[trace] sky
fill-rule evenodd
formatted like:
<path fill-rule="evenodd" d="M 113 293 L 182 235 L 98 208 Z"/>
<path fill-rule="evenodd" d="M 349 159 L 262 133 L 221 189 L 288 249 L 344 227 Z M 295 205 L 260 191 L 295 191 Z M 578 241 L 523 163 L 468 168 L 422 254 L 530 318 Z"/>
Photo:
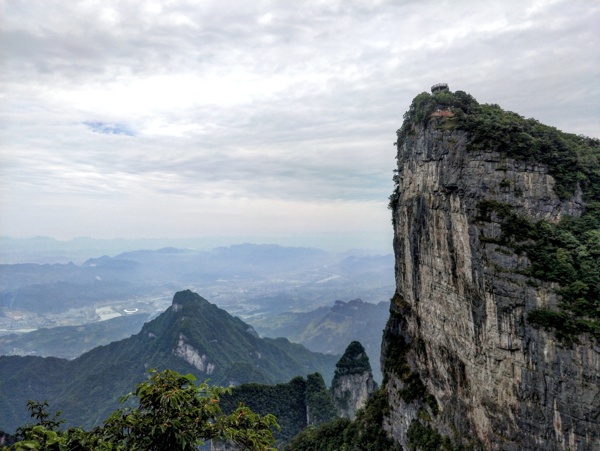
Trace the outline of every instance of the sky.
<path fill-rule="evenodd" d="M 391 250 L 392 228 L 387 204 L 395 162 L 394 136 L 413 97 L 439 82 L 448 83 L 451 90 L 465 90 L 482 103 L 493 103 L 571 133 L 600 137 L 600 2 L 590 0 L 418 1 L 350 0 L 256 1 L 0 0 L 0 235 L 18 238 L 44 236 L 65 240 L 80 236 L 103 238 L 214 237 L 312 245 Z"/>

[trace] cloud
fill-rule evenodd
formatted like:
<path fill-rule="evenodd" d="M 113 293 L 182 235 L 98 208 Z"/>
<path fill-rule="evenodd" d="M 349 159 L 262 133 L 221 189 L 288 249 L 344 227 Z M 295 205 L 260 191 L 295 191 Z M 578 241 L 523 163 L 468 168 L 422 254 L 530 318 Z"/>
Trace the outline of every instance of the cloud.
<path fill-rule="evenodd" d="M 72 224 L 64 234 L 108 236 L 143 234 L 147 236 L 181 234 L 186 221 L 210 217 L 213 234 L 251 228 L 255 234 L 297 224 L 312 232 L 325 224 L 353 224 L 354 229 L 374 232 L 368 220 L 350 221 L 349 213 L 387 219 L 386 201 L 392 186 L 395 133 L 412 98 L 439 81 L 471 93 L 481 102 L 491 102 L 570 132 L 599 136 L 600 41 L 596 32 L 600 9 L 594 2 L 541 1 L 509 2 L 310 1 L 302 2 L 266 1 L 146 1 L 32 2 L 15 0 L 2 3 L 0 116 L 1 234 L 55 235 L 66 219 L 52 219 L 58 210 Z M 376 230 L 389 237 L 389 220 L 383 219 Z M 122 226 L 110 228 L 114 216 Z"/>

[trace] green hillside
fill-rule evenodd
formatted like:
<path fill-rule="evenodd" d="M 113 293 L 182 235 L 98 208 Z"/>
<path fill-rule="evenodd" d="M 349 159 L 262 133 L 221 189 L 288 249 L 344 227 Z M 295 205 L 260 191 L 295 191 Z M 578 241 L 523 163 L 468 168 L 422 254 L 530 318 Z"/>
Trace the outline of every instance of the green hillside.
<path fill-rule="evenodd" d="M 118 399 L 147 376 L 147 369 L 172 369 L 183 374 L 192 373 L 201 381 L 209 379 L 211 384 L 228 386 L 248 382 L 271 383 L 286 382 L 296 376 L 319 372 L 330 381 L 337 356 L 314 353 L 299 345 L 291 343 L 286 339 L 261 339 L 249 325 L 188 290 L 176 293 L 170 308 L 154 320 L 145 324 L 140 333 L 126 339 L 96 348 L 71 361 L 53 358 L 6 356 L 0 357 L 0 428 L 9 432 L 27 421 L 26 401 L 30 399 L 47 400 L 53 408 L 62 410 L 65 416 L 73 425 L 89 427 L 98 423 L 118 407 Z"/>
<path fill-rule="evenodd" d="M 306 379 L 299 377 L 295 377 L 287 383 L 268 385 L 252 383 L 242 385 L 233 389 L 232 395 L 225 398 L 229 402 L 229 410 L 241 402 L 259 415 L 274 414 L 281 428 L 275 435 L 279 446 L 289 442 L 292 437 L 308 426 L 317 426 L 337 417 L 337 413 L 330 395 L 322 376 L 318 373 L 308 374 Z M 228 411 L 227 406 L 223 410 Z"/>

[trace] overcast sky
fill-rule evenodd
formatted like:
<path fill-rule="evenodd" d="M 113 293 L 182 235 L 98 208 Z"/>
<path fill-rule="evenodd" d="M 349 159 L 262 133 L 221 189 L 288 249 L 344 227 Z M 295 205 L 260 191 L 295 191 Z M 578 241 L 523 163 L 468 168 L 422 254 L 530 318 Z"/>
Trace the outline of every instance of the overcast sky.
<path fill-rule="evenodd" d="M 0 2 L 0 235 L 18 237 L 41 235 L 64 239 L 82 235 L 100 238 L 179 237 L 260 237 L 276 243 L 294 235 L 310 245 L 328 246 L 326 241 L 391 250 L 391 229 L 387 198 L 392 190 L 395 133 L 413 97 L 438 82 L 447 82 L 452 90 L 464 90 L 483 103 L 493 103 L 569 132 L 600 137 L 600 2 L 590 0 L 540 1 L 294 1 L 4 0 Z"/>

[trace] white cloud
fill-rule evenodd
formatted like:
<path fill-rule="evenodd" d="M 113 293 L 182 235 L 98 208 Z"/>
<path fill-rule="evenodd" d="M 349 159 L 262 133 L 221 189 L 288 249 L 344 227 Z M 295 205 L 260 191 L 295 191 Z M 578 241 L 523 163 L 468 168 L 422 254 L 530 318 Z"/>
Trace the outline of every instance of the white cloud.
<path fill-rule="evenodd" d="M 276 234 L 277 230 L 317 232 L 343 226 L 366 233 L 390 234 L 386 198 L 392 187 L 395 133 L 412 98 L 438 81 L 471 93 L 481 102 L 492 102 L 571 132 L 600 136 L 599 110 L 600 40 L 596 32 L 600 9 L 594 2 L 538 1 L 515 2 L 277 1 L 246 2 L 240 1 L 60 1 L 36 2 L 12 0 L 2 3 L 0 117 L 0 234 L 14 234 L 123 236 L 160 236 L 208 233 L 208 228 L 182 226 L 209 218 L 215 233 Z"/>

